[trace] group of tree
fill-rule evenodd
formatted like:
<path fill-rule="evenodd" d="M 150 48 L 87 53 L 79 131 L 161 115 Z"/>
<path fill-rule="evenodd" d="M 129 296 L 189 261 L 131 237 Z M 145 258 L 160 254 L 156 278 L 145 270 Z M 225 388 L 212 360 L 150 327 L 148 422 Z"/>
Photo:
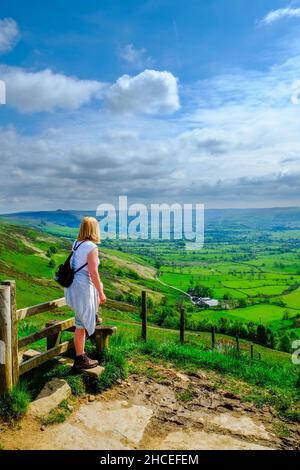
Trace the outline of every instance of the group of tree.
<path fill-rule="evenodd" d="M 201 285 L 197 285 L 188 289 L 188 294 L 189 294 L 196 297 L 208 297 L 212 298 L 213 296 L 213 292 L 211 288 L 206 286 Z"/>
<path fill-rule="evenodd" d="M 223 317 L 217 320 L 212 320 L 208 318 L 196 319 L 188 311 L 186 314 L 186 328 L 193 331 L 202 331 L 211 332 L 213 325 L 217 333 L 235 337 L 238 335 L 239 337 L 272 349 L 277 349 L 286 352 L 291 352 L 291 345 L 293 340 L 297 339 L 295 333 L 284 330 L 274 331 L 268 327 L 262 324 L 257 324 L 253 322 L 244 322 L 233 320 Z M 149 320 L 163 327 L 179 329 L 179 313 L 177 309 L 171 306 L 155 305 L 149 315 Z"/>
<path fill-rule="evenodd" d="M 48 263 L 48 267 L 52 269 L 54 269 L 56 265 L 55 261 L 53 257 L 53 255 L 57 253 L 57 248 L 54 246 L 50 246 L 47 251 L 46 254 L 46 256 L 50 259 Z"/>

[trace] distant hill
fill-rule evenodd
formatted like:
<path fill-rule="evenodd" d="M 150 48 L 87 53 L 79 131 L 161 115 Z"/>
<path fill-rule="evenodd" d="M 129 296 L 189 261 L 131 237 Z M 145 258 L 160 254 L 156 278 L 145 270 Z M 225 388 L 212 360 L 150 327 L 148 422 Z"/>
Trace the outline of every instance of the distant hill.
<path fill-rule="evenodd" d="M 300 207 L 285 207 L 287 208 L 237 209 L 209 209 L 205 210 L 205 224 L 207 229 L 228 229 L 232 228 L 239 229 L 258 229 L 271 230 L 300 229 Z M 54 211 L 44 211 L 11 213 L 0 215 L 0 219 L 8 220 L 29 225 L 42 227 L 48 224 L 71 228 L 78 228 L 80 221 L 83 216 L 95 216 L 95 211 L 59 210 Z"/>
<path fill-rule="evenodd" d="M 35 228 L 4 221 L 0 221 L 0 280 L 13 279 L 17 280 L 17 299 L 18 307 L 22 307 L 61 297 L 64 291 L 53 279 L 56 268 L 60 263 L 64 262 L 69 252 L 71 245 L 70 241 L 46 233 Z M 109 299 L 115 299 L 122 298 L 120 305 L 124 311 L 128 311 L 127 294 L 131 293 L 130 301 L 139 299 L 142 290 L 146 288 L 151 298 L 159 302 L 164 293 L 170 291 L 154 281 L 156 270 L 137 255 L 129 255 L 101 247 L 101 272 Z M 55 247 L 55 253 L 49 254 L 49 248 Z M 153 291 L 151 285 L 156 286 Z M 122 276 L 119 275 L 120 269 Z M 139 309 L 135 306 L 134 310 Z M 54 263 L 53 267 L 50 262 Z"/>

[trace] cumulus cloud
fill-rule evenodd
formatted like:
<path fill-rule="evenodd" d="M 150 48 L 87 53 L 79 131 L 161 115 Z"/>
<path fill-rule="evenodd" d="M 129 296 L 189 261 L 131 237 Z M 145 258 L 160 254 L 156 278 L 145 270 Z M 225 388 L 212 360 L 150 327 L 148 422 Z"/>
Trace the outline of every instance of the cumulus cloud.
<path fill-rule="evenodd" d="M 36 72 L 30 72 L 23 69 L 14 67 L 0 66 L 0 75 L 2 80 L 6 83 L 7 97 L 7 104 L 16 108 L 22 112 L 28 112 L 51 111 L 58 109 L 72 110 L 77 109 L 99 95 L 103 87 L 102 83 L 92 80 L 79 80 L 78 78 L 67 76 L 63 74 L 55 73 L 49 69 Z"/>
<path fill-rule="evenodd" d="M 68 118 L 65 114 L 47 116 L 47 131 L 41 123 L 42 130 L 30 135 L 10 129 L 0 129 L 0 211 L 48 208 L 95 208 L 100 202 L 114 202 L 119 194 L 127 194 L 131 202 L 202 202 L 208 206 L 227 207 L 286 205 L 299 205 L 300 163 L 299 118 L 300 108 L 291 104 L 292 82 L 300 75 L 300 56 L 295 56 L 267 70 L 259 71 L 239 70 L 200 81 L 184 89 L 184 110 L 169 119 L 157 114 L 152 118 L 153 113 L 178 109 L 179 101 L 166 99 L 167 91 L 152 83 L 153 71 L 146 71 L 134 77 L 126 76 L 124 84 L 107 85 L 101 93 L 106 97 L 106 105 L 119 112 L 101 112 L 86 108 Z"/>
<path fill-rule="evenodd" d="M 33 112 L 63 110 L 75 110 L 95 99 L 101 100 L 105 98 L 105 105 L 112 111 L 119 113 L 171 114 L 180 108 L 177 80 L 170 72 L 163 72 L 152 70 L 147 70 L 135 76 L 123 75 L 113 84 L 104 83 L 94 80 L 81 80 L 77 78 L 54 72 L 50 69 L 34 72 L 19 68 L 0 65 L 0 77 L 5 82 L 7 93 L 7 105 L 15 108 L 24 113 Z"/>
<path fill-rule="evenodd" d="M 13 49 L 16 44 L 19 40 L 20 34 L 17 23 L 14 19 L 10 18 L 0 19 L 0 53 L 6 53 Z"/>
<path fill-rule="evenodd" d="M 283 8 L 271 11 L 261 20 L 260 24 L 264 25 L 268 25 L 281 20 L 283 19 L 300 18 L 300 8 L 299 8 L 285 7 L 287 8 Z"/>
<path fill-rule="evenodd" d="M 146 70 L 135 76 L 124 75 L 118 79 L 114 85 L 112 85 L 107 93 L 107 101 L 113 110 L 126 113 L 137 112 L 148 114 L 154 114 L 158 113 L 165 114 L 172 114 L 180 108 L 177 80 L 170 72 L 164 71 Z"/>
<path fill-rule="evenodd" d="M 141 49 L 136 48 L 133 44 L 130 43 L 119 49 L 118 53 L 121 59 L 125 61 L 128 64 L 132 66 L 137 67 L 151 66 L 154 62 L 154 61 L 151 57 L 147 55 L 147 52 L 145 48 L 139 48 Z"/>

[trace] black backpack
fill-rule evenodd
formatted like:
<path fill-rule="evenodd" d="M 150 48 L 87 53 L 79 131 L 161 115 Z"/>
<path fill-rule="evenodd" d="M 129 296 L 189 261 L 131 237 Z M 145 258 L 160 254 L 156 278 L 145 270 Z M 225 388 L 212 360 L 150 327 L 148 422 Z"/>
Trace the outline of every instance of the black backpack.
<path fill-rule="evenodd" d="M 71 266 L 70 262 L 74 252 L 79 248 L 84 241 L 83 241 L 77 245 L 77 241 L 76 243 L 70 254 L 64 263 L 59 266 L 54 279 L 62 286 L 67 288 L 70 287 L 74 279 L 75 274 L 86 266 L 87 266 L 88 263 L 86 263 L 76 270 Z"/>

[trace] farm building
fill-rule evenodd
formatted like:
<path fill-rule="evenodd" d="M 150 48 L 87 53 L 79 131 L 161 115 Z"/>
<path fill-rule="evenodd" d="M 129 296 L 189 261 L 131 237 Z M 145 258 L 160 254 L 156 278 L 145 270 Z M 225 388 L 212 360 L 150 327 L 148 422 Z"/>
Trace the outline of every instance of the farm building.
<path fill-rule="evenodd" d="M 209 298 L 210 297 L 193 297 L 192 299 L 194 304 L 205 308 L 209 308 L 218 306 L 219 303 L 218 300 Z"/>

